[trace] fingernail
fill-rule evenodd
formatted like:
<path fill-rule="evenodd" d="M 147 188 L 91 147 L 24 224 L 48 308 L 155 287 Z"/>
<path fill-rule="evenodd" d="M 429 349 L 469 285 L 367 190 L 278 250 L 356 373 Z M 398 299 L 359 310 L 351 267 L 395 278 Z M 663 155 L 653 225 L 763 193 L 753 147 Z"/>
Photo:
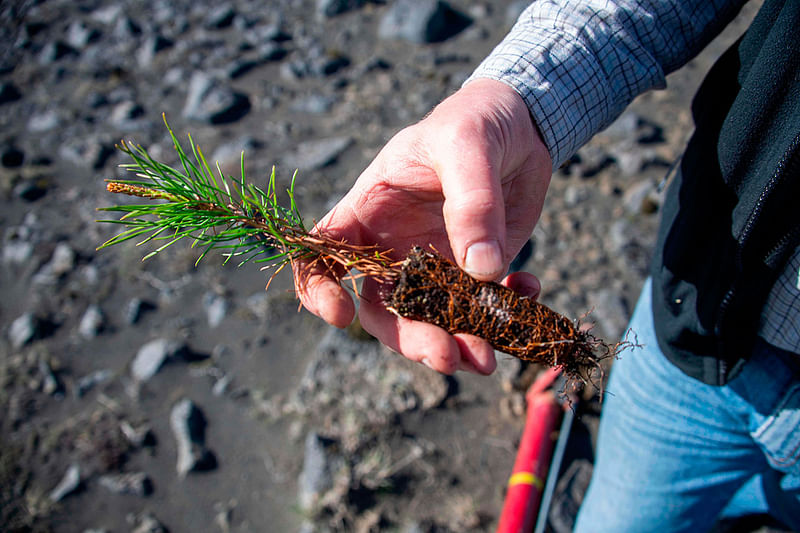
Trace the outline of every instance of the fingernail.
<path fill-rule="evenodd" d="M 523 296 L 530 298 L 538 296 L 541 287 L 528 283 L 523 283 L 514 287 L 514 290 Z"/>
<path fill-rule="evenodd" d="M 434 370 L 434 369 L 431 363 L 427 357 L 423 357 L 420 361 L 424 365 L 432 370 Z"/>
<path fill-rule="evenodd" d="M 467 250 L 465 258 L 465 270 L 472 275 L 481 276 L 490 276 L 498 274 L 502 267 L 502 257 L 499 244 L 495 241 L 473 243 Z"/>

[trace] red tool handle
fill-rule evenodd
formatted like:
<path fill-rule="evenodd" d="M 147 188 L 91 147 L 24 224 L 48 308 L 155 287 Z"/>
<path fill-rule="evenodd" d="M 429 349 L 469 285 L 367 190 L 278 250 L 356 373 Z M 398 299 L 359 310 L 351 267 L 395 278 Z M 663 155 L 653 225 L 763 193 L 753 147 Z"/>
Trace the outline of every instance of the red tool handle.
<path fill-rule="evenodd" d="M 553 451 L 559 419 L 563 413 L 562 407 L 552 392 L 547 389 L 559 374 L 551 371 L 540 376 L 528 392 L 527 396 L 528 404 L 525 428 L 519 445 L 516 459 L 509 481 L 504 505 L 496 533 L 530 533 L 536 521 L 543 490 Z"/>

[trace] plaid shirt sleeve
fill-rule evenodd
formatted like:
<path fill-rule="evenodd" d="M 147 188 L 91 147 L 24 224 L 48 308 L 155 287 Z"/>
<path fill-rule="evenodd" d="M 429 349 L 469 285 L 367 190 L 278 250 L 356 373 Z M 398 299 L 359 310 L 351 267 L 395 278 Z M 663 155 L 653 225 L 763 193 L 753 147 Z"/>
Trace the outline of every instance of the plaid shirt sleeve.
<path fill-rule="evenodd" d="M 509 84 L 523 97 L 542 134 L 556 169 L 596 133 L 609 125 L 637 95 L 649 89 L 665 87 L 665 75 L 680 67 L 700 51 L 739 11 L 745 0 L 537 0 L 525 10 L 507 36 L 478 67 L 466 83 L 477 78 L 490 78 Z"/>
<path fill-rule="evenodd" d="M 759 334 L 762 338 L 772 345 L 787 351 L 800 354 L 800 248 L 798 248 L 790 259 L 782 274 L 773 286 L 762 312 Z"/>

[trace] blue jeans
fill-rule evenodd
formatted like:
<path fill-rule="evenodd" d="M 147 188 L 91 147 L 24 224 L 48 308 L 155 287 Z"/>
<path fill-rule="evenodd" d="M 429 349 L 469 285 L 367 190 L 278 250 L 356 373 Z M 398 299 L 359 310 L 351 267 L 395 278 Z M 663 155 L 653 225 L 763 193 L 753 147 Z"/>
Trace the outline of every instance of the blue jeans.
<path fill-rule="evenodd" d="M 599 430 L 594 475 L 577 519 L 575 532 L 707 532 L 721 516 L 730 517 L 754 513 L 769 513 L 799 532 L 800 528 L 800 357 L 760 342 L 742 372 L 725 387 L 708 386 L 685 375 L 667 360 L 657 345 L 653 324 L 651 286 L 648 279 L 629 325 L 642 347 L 625 351 L 613 365 Z"/>

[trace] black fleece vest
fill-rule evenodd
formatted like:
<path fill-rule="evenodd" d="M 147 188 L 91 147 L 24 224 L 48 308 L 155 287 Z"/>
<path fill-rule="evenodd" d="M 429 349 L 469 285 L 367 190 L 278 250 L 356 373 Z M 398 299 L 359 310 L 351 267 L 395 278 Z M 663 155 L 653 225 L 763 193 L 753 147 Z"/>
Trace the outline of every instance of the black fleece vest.
<path fill-rule="evenodd" d="M 654 314 L 659 345 L 670 360 L 687 374 L 708 384 L 721 385 L 734 377 L 753 349 L 764 301 L 791 254 L 800 243 L 800 70 L 800 0 L 766 0 L 745 35 L 718 60 L 700 87 L 692 105 L 696 129 L 682 159 L 678 174 L 667 192 L 652 271 Z"/>

